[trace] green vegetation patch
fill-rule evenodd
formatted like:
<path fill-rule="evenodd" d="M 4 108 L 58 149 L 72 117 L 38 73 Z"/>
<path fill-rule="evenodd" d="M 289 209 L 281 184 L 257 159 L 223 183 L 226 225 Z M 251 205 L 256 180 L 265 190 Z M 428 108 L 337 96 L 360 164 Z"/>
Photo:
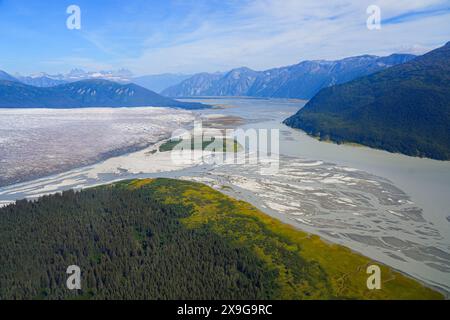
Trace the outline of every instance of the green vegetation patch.
<path fill-rule="evenodd" d="M 165 179 L 157 179 L 140 186 L 151 190 L 155 197 L 169 203 L 192 207 L 192 214 L 181 221 L 191 229 L 206 228 L 234 245 L 251 249 L 277 277 L 277 289 L 272 297 L 278 299 L 442 299 L 442 295 L 424 286 L 418 282 L 388 267 L 352 251 L 345 247 L 325 242 L 320 237 L 303 232 L 270 217 L 246 202 L 235 200 L 203 184 Z M 382 290 L 369 290 L 366 285 L 368 275 L 365 270 L 372 264 L 380 265 L 382 276 Z M 136 181 L 130 184 L 132 185 L 142 182 Z"/>
<path fill-rule="evenodd" d="M 206 150 L 218 152 L 233 152 L 235 153 L 242 150 L 242 146 L 235 140 L 226 138 L 224 139 L 216 139 L 214 136 L 210 139 L 199 139 L 201 143 L 197 145 L 195 139 L 172 139 L 168 140 L 162 144 L 159 148 L 159 152 L 166 152 L 171 151 L 175 149 L 175 147 L 190 150 Z"/>

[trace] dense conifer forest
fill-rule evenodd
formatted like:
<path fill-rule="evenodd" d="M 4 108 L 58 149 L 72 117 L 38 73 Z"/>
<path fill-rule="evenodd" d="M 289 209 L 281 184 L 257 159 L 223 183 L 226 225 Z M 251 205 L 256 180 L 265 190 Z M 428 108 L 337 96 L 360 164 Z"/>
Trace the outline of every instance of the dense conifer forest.
<path fill-rule="evenodd" d="M 258 299 L 271 297 L 274 284 L 274 277 L 251 252 L 244 248 L 239 248 L 221 240 L 218 236 L 203 229 L 194 230 L 183 227 L 178 220 L 190 214 L 190 209 L 179 205 L 166 205 L 154 200 L 151 195 L 143 190 L 130 190 L 118 188 L 99 188 L 76 193 L 71 190 L 62 194 L 43 198 L 37 202 L 20 201 L 16 205 L 1 210 L 0 227 L 1 242 L 0 249 L 0 298 L 20 299 L 50 298 L 55 299 L 80 297 L 66 288 L 66 268 L 70 265 L 79 265 L 82 271 L 83 284 L 81 297 L 122 299 L 187 299 L 212 298 L 234 299 L 239 298 Z"/>

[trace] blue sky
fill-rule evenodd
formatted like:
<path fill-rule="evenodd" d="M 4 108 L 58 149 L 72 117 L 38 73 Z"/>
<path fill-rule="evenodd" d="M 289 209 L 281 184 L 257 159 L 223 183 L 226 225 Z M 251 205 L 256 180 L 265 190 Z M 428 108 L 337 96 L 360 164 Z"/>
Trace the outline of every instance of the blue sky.
<path fill-rule="evenodd" d="M 171 72 L 191 73 L 203 71 L 211 72 L 245 66 L 258 70 L 296 63 L 308 59 L 333 59 L 362 54 L 376 54 L 383 55 L 395 52 L 408 52 L 420 54 L 450 41 L 450 0 L 341 0 L 337 1 L 303 0 L 176 0 L 169 1 L 139 0 L 0 0 L 0 34 L 2 46 L 0 52 L 0 69 L 12 73 L 18 72 L 26 74 L 44 71 L 50 73 L 66 72 L 73 68 L 81 68 L 92 71 L 110 69 L 127 68 L 137 75 Z M 368 30 L 366 26 L 367 15 L 366 10 L 373 3 L 381 8 L 382 30 Z M 81 8 L 81 30 L 70 30 L 66 29 L 67 7 L 74 4 Z"/>

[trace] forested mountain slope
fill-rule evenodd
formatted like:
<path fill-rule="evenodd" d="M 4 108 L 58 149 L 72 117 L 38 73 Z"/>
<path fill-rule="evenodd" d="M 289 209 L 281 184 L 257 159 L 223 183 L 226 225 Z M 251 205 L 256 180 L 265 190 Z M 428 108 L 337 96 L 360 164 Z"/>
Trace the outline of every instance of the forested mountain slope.
<path fill-rule="evenodd" d="M 324 89 L 296 114 L 285 121 L 288 126 L 302 129 L 308 133 L 326 140 L 330 139 L 337 142 L 354 142 L 381 149 L 413 156 L 420 156 L 443 160 L 450 160 L 450 42 L 444 46 L 406 63 L 348 83 Z"/>
<path fill-rule="evenodd" d="M 322 60 L 303 61 L 297 64 L 263 71 L 255 71 L 245 67 L 234 69 L 228 72 L 211 74 L 203 73 L 195 75 L 178 84 L 165 89 L 161 94 L 172 97 L 221 96 L 246 96 L 253 97 L 310 99 L 323 88 L 347 82 L 359 77 L 365 76 L 414 59 L 416 56 L 405 54 L 393 54 L 386 57 L 381 57 L 369 55 L 356 56 L 334 61 Z"/>

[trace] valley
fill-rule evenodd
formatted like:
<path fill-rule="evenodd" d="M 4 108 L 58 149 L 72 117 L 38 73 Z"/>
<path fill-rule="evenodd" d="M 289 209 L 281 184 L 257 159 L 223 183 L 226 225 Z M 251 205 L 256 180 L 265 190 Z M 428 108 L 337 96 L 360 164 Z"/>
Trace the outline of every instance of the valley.
<path fill-rule="evenodd" d="M 342 244 L 354 250 L 412 276 L 432 286 L 448 292 L 450 287 L 448 280 L 450 264 L 450 225 L 446 219 L 450 205 L 445 194 L 450 192 L 447 182 L 449 171 L 449 163 L 396 155 L 367 148 L 322 143 L 304 134 L 281 124 L 282 120 L 294 113 L 305 102 L 273 99 L 209 99 L 198 101 L 221 107 L 192 112 L 187 110 L 189 118 L 219 119 L 233 117 L 242 119 L 238 127 L 275 128 L 280 129 L 280 170 L 272 175 L 261 175 L 259 166 L 228 163 L 220 165 L 210 165 L 207 158 L 196 158 L 193 163 L 174 165 L 169 152 L 158 151 L 163 139 L 139 151 L 107 159 L 97 163 L 35 180 L 6 186 L 0 188 L 0 200 L 3 205 L 22 198 L 35 199 L 44 195 L 71 189 L 79 190 L 127 179 L 166 177 L 201 182 L 231 196 L 251 203 L 264 212 L 296 228 L 318 235 L 330 242 Z M 428 178 L 422 179 L 424 173 Z"/>

